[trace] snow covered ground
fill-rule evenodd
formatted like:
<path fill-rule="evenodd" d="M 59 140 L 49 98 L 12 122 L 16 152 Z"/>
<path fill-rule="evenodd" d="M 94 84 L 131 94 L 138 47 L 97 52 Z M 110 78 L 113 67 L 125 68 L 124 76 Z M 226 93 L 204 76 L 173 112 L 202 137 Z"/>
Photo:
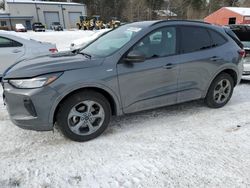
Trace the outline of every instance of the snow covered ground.
<path fill-rule="evenodd" d="M 64 187 L 182 187 L 250 187 L 250 102 L 249 98 L 250 88 L 250 82 L 243 82 L 236 88 L 232 99 L 227 106 L 221 109 L 212 109 L 205 107 L 201 101 L 192 102 L 174 106 L 113 118 L 110 126 L 106 132 L 98 138 L 86 143 L 76 143 L 64 138 L 58 130 L 51 132 L 36 132 L 23 130 L 15 126 L 10 122 L 6 111 L 0 98 L 0 187 Z M 31 36 L 48 41 L 60 41 L 59 48 L 63 49 L 66 44 L 80 36 L 81 31 L 74 32 L 69 36 L 67 30 L 63 38 L 64 42 L 59 40 L 59 35 L 63 35 L 64 32 L 49 35 L 48 33 L 27 33 Z"/>

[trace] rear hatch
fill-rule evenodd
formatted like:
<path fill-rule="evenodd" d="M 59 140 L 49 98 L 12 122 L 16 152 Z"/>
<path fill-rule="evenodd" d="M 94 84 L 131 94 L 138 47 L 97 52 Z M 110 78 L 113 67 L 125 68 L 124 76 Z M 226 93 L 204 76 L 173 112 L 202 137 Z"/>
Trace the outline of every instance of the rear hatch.
<path fill-rule="evenodd" d="M 230 27 L 233 32 L 238 38 L 242 43 L 247 55 L 249 55 L 250 53 L 250 26 L 246 25 L 231 25 Z"/>
<path fill-rule="evenodd" d="M 230 27 L 235 34 L 239 39 L 242 42 L 244 50 L 245 50 L 245 55 L 243 60 L 244 68 L 243 75 L 250 75 L 250 26 L 246 25 L 231 25 Z"/>

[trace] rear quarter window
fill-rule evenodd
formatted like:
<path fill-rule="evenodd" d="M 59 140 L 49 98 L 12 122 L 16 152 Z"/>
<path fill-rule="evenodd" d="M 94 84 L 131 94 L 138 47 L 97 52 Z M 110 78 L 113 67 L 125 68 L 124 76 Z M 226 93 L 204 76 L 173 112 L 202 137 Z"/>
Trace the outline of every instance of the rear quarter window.
<path fill-rule="evenodd" d="M 226 43 L 227 42 L 226 38 L 222 36 L 222 35 L 217 32 L 210 29 L 209 28 L 209 32 L 212 40 L 212 45 L 213 47 L 220 46 Z"/>
<path fill-rule="evenodd" d="M 181 53 L 188 53 L 203 50 L 208 49 L 212 47 L 211 37 L 210 37 L 209 33 L 206 28 L 190 26 L 182 26 L 181 29 Z"/>

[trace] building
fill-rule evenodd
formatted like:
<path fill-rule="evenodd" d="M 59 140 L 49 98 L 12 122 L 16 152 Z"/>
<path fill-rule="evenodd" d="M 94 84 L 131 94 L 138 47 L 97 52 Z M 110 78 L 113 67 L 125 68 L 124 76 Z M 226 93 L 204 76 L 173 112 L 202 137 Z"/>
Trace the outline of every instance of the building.
<path fill-rule="evenodd" d="M 205 18 L 204 21 L 210 23 L 220 25 L 240 24 L 250 24 L 250 8 L 238 7 L 223 7 Z"/>
<path fill-rule="evenodd" d="M 60 22 L 63 27 L 67 29 L 76 28 L 76 23 L 81 15 L 86 17 L 87 13 L 87 9 L 84 4 L 64 2 L 55 2 L 39 1 L 17 0 L 7 0 L 5 6 L 5 12 L 0 11 L 0 26 L 7 26 L 13 30 L 16 23 L 21 23 L 31 30 L 32 22 L 40 22 L 44 24 L 49 29 L 52 22 Z"/>

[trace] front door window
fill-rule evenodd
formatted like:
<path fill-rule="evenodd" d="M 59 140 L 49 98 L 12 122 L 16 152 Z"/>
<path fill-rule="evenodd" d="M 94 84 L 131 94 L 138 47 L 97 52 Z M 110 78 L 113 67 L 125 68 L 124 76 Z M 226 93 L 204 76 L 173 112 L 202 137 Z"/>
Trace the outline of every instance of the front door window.
<path fill-rule="evenodd" d="M 141 41 L 137 43 L 133 49 L 139 51 L 145 55 L 147 59 L 166 56 L 173 55 L 176 53 L 176 29 L 173 27 L 167 27 L 159 29 L 158 29 L 142 39 Z"/>

